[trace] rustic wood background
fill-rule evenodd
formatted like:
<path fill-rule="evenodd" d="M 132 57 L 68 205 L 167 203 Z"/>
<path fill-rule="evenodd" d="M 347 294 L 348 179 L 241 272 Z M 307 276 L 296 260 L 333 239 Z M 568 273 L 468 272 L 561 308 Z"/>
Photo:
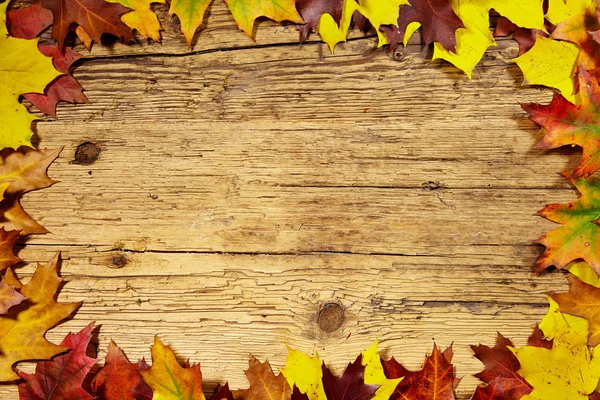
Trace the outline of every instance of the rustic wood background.
<path fill-rule="evenodd" d="M 60 105 L 56 122 L 46 117 L 35 125 L 41 148 L 65 147 L 49 174 L 61 182 L 46 190 L 26 195 L 22 203 L 52 234 L 30 237 L 19 254 L 28 262 L 18 273 L 27 279 L 36 261 L 46 261 L 57 251 L 63 251 L 65 284 L 60 300 L 85 302 L 75 317 L 47 334 L 54 341 L 94 320 L 99 327 L 99 356 L 103 358 L 110 337 L 134 360 L 146 356 L 156 333 L 182 358 L 201 363 L 207 392 L 227 379 L 234 389 L 248 385 L 243 372 L 250 352 L 280 368 L 286 360 L 285 343 L 310 354 L 316 351 L 338 372 L 378 337 L 382 352 L 418 369 L 434 343 L 454 346 L 456 374 L 465 377 L 456 391 L 460 399 L 468 399 L 478 381 L 470 375 L 482 369 L 467 345 L 494 342 L 498 330 L 521 345 L 546 310 L 546 292 L 565 289 L 565 281 L 557 272 L 533 276 L 534 262 L 544 249 L 533 242 L 556 225 L 533 215 L 546 204 L 576 199 L 576 192 L 556 173 L 576 163 L 576 153 L 570 150 L 548 152 L 533 148 L 541 135 L 519 106 L 522 101 L 550 101 L 551 91 L 520 87 L 521 73 L 510 60 L 517 52 L 517 44 L 507 39 L 488 52 L 471 79 L 446 62 L 430 62 L 431 51 L 417 42 L 392 54 L 386 49 L 377 49 L 375 36 L 353 31 L 349 42 L 338 47 L 334 56 L 316 37 L 300 46 L 295 27 L 263 21 L 257 25 L 256 43 L 240 32 L 221 0 L 211 8 L 192 52 L 163 6 L 157 7 L 165 29 L 163 43 L 93 47 L 73 72 L 91 101 L 84 105 Z M 88 150 L 100 149 L 98 160 L 88 165 L 78 164 L 74 153 L 85 143 Z M 15 387 L 0 387 L 0 398 L 16 398 Z"/>

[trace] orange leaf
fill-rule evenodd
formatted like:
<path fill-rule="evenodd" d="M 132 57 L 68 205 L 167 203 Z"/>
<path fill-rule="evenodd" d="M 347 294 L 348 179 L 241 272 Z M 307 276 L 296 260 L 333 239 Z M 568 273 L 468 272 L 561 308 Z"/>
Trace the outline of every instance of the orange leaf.
<path fill-rule="evenodd" d="M 18 257 L 14 255 L 14 247 L 18 239 L 19 235 L 19 231 L 7 231 L 0 227 L 0 271 L 1 271 L 21 261 Z"/>
<path fill-rule="evenodd" d="M 261 364 L 253 355 L 250 355 L 249 366 L 245 373 L 250 384 L 249 389 L 241 390 L 235 392 L 235 398 L 240 400 L 289 399 L 292 391 L 285 377 L 281 373 L 276 376 L 273 372 L 268 360 Z"/>
<path fill-rule="evenodd" d="M 109 344 L 104 366 L 95 377 L 92 383 L 92 388 L 96 397 L 105 399 L 118 400 L 135 400 L 132 391 L 137 386 L 139 381 L 138 364 L 129 362 L 126 356 L 120 348 L 112 341 Z"/>

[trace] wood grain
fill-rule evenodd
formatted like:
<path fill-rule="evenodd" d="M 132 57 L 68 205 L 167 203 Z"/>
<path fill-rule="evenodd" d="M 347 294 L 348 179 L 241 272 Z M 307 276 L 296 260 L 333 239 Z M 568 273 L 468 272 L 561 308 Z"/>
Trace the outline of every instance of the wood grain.
<path fill-rule="evenodd" d="M 576 199 L 577 193 L 557 173 L 576 164 L 576 150 L 544 151 L 534 148 L 541 135 L 519 106 L 519 101 L 549 101 L 551 92 L 520 87 L 521 74 L 509 61 L 516 53 L 516 44 L 506 40 L 487 53 L 471 81 L 449 64 L 427 61 L 430 52 L 416 43 L 394 54 L 375 49 L 374 38 L 356 33 L 331 56 L 320 42 L 300 45 L 294 28 L 261 22 L 256 44 L 239 32 L 221 2 L 216 2 L 194 49 L 188 49 L 161 9 L 165 30 L 163 43 L 93 48 L 74 73 L 91 101 L 84 105 L 60 105 L 56 122 L 46 117 L 35 125 L 41 148 L 65 147 L 49 174 L 61 182 L 49 189 L 26 195 L 21 203 L 53 234 L 28 238 L 20 254 L 28 263 L 17 272 L 27 280 L 35 262 L 49 259 L 56 250 L 63 250 L 66 284 L 59 299 L 85 303 L 74 319 L 48 333 L 54 341 L 94 320 L 100 325 L 98 340 L 101 357 L 111 337 L 134 359 L 149 356 L 149 347 L 156 333 L 182 358 L 201 363 L 208 390 L 228 378 L 233 389 L 244 387 L 248 352 L 281 368 L 286 359 L 284 342 L 309 353 L 316 351 L 338 372 L 377 337 L 384 352 L 417 369 L 435 340 L 442 348 L 454 342 L 456 373 L 465 377 L 457 389 L 459 399 L 468 399 L 478 381 L 470 375 L 482 369 L 467 345 L 493 342 L 498 330 L 520 346 L 546 311 L 546 292 L 566 289 L 564 280 L 557 272 L 533 276 L 533 265 L 543 249 L 534 240 L 557 226 L 534 215 L 544 204 Z M 342 328 L 328 334 L 317 325 L 318 309 L 330 301 L 344 307 Z M 73 163 L 78 145 L 93 142 L 100 150 L 99 159 L 89 166 Z M 17 398 L 13 387 L 0 387 L 1 398 Z"/>

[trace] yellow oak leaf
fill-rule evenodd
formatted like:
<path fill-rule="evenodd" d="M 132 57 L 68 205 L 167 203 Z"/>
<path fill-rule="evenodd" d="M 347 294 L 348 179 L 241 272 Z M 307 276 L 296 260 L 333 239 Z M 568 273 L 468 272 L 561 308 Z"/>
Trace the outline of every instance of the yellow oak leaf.
<path fill-rule="evenodd" d="M 58 156 L 62 149 L 41 150 L 15 151 L 7 148 L 0 153 L 0 185 L 9 184 L 3 194 L 3 198 L 0 202 L 0 224 L 7 228 L 21 230 L 22 235 L 37 233 L 44 233 L 48 232 L 24 211 L 19 203 L 20 196 L 27 192 L 48 187 L 56 182 L 48 177 L 46 172 L 49 166 Z"/>
<path fill-rule="evenodd" d="M 143 37 L 157 41 L 161 41 L 161 36 L 160 32 L 162 28 L 157 16 L 151 8 L 151 3 L 158 3 L 165 4 L 166 0 L 106 0 L 109 2 L 118 3 L 133 10 L 121 16 L 121 20 L 129 27 L 138 31 Z"/>
<path fill-rule="evenodd" d="M 358 0 L 361 7 L 360 12 L 366 17 L 377 32 L 379 42 L 377 47 L 380 47 L 387 44 L 387 38 L 379 29 L 381 25 L 389 25 L 398 26 L 398 19 L 401 5 L 408 5 L 410 4 L 408 0 Z"/>
<path fill-rule="evenodd" d="M 360 11 L 361 9 L 360 5 L 354 0 L 343 0 L 342 16 L 339 25 L 335 21 L 332 15 L 326 13 L 322 15 L 317 30 L 320 35 L 322 40 L 327 43 L 332 53 L 334 52 L 335 47 L 338 43 L 346 41 L 348 30 L 351 23 L 352 17 L 355 11 Z"/>
<path fill-rule="evenodd" d="M 296 8 L 296 0 L 225 0 L 239 27 L 250 37 L 254 38 L 253 30 L 255 20 L 260 17 L 266 17 L 275 21 L 280 22 L 287 20 L 296 23 L 303 23 L 303 20 Z"/>
<path fill-rule="evenodd" d="M 573 103 L 577 103 L 577 97 L 574 93 L 574 83 L 573 76 L 579 51 L 576 45 L 567 42 L 554 40 L 550 38 L 545 38 L 538 35 L 535 44 L 531 49 L 514 60 L 523 72 L 524 78 L 523 85 L 542 85 L 558 89 L 567 100 Z"/>
<path fill-rule="evenodd" d="M 19 103 L 19 96 L 26 93 L 44 93 L 46 86 L 61 74 L 54 66 L 51 58 L 45 56 L 38 49 L 38 39 L 30 40 L 9 37 L 6 25 L 6 9 L 9 2 L 0 3 L 0 150 L 9 147 L 15 149 L 21 146 L 33 147 L 30 140 L 33 134 L 31 130 L 31 123 L 38 118 L 28 112 L 25 106 Z"/>
<path fill-rule="evenodd" d="M 189 46 L 191 47 L 194 35 L 197 29 L 202 22 L 206 10 L 212 1 L 213 0 L 172 0 L 170 6 L 169 13 L 177 15 L 180 21 L 181 26 L 181 30 Z"/>
<path fill-rule="evenodd" d="M 510 20 L 519 27 L 535 29 L 545 31 L 542 0 L 505 1 L 501 0 L 451 0 L 450 4 L 457 15 L 463 22 L 465 27 L 456 30 L 456 40 L 457 44 L 454 52 L 447 50 L 438 43 L 434 43 L 433 59 L 444 59 L 450 62 L 462 70 L 471 78 L 473 69 L 481 59 L 487 48 L 497 45 L 489 29 L 489 11 L 493 9 Z"/>
<path fill-rule="evenodd" d="M 374 340 L 376 341 L 366 350 L 362 354 L 362 365 L 365 366 L 364 377 L 364 383 L 368 385 L 378 385 L 380 386 L 375 395 L 371 400 L 388 400 L 395 390 L 399 382 L 404 378 L 390 379 L 386 378 L 378 350 L 378 340 Z"/>
<path fill-rule="evenodd" d="M 587 321 L 585 321 L 585 330 L 580 326 L 575 330 L 559 312 L 553 312 L 552 321 L 552 336 L 543 327 L 545 337 L 554 338 L 552 349 L 530 346 L 526 346 L 518 349 L 510 348 L 519 361 L 521 368 L 518 373 L 534 388 L 529 395 L 529 399 L 546 400 L 588 400 L 588 395 L 594 392 L 600 378 L 600 357 L 592 358 L 587 346 Z"/>
<path fill-rule="evenodd" d="M 151 349 L 152 361 L 151 369 L 139 371 L 144 382 L 150 386 L 153 392 L 152 400 L 206 400 L 202 390 L 202 376 L 199 363 L 192 367 L 186 368 L 182 367 L 178 362 L 172 350 L 155 337 L 154 343 Z"/>
<path fill-rule="evenodd" d="M 64 352 L 67 348 L 53 344 L 46 340 L 44 336 L 47 331 L 61 321 L 70 316 L 82 303 L 59 303 L 54 300 L 62 280 L 57 273 L 58 265 L 60 261 L 60 253 L 47 263 L 38 265 L 29 283 L 22 285 L 9 268 L 1 281 L 14 287 L 31 302 L 30 306 L 13 315 L 11 309 L 7 316 L 0 315 L 0 382 L 15 381 L 20 378 L 12 368 L 14 364 L 26 360 L 47 360 L 59 353 Z"/>
<path fill-rule="evenodd" d="M 293 349 L 288 346 L 288 356 L 286 364 L 281 372 L 285 377 L 292 388 L 295 386 L 303 393 L 307 394 L 309 400 L 327 400 L 323 387 L 321 361 L 316 353 L 313 357 L 309 357 L 303 353 Z"/>

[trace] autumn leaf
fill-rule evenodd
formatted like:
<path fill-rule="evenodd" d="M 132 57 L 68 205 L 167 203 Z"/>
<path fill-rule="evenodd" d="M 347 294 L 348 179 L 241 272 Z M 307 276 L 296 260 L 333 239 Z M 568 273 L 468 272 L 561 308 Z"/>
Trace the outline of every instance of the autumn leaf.
<path fill-rule="evenodd" d="M 40 53 L 37 47 L 38 40 L 31 40 L 9 37 L 6 25 L 6 9 L 9 2 L 5 2 L 0 5 L 0 63 L 1 67 L 0 72 L 0 149 L 9 148 L 16 149 L 21 146 L 27 146 L 32 147 L 31 140 L 33 133 L 31 129 L 31 123 L 38 118 L 31 114 L 27 110 L 19 101 L 19 96 L 28 93 L 43 93 L 47 85 L 62 73 L 53 68 L 51 59 Z"/>
<path fill-rule="evenodd" d="M 275 375 L 272 370 L 268 360 L 261 364 L 254 356 L 250 355 L 249 365 L 249 369 L 245 371 L 248 380 L 250 384 L 250 389 L 240 390 L 235 393 L 235 397 L 242 400 L 282 399 L 280 400 L 288 399 L 291 395 L 291 388 L 283 374 Z"/>
<path fill-rule="evenodd" d="M 250 37 L 254 38 L 253 28 L 255 20 L 260 17 L 266 17 L 280 23 L 285 20 L 300 24 L 304 22 L 296 9 L 295 0 L 225 0 L 239 27 Z"/>
<path fill-rule="evenodd" d="M 149 370 L 140 370 L 139 372 L 146 384 L 148 384 L 153 392 L 152 400 L 206 400 L 202 390 L 202 376 L 199 363 L 193 367 L 185 368 L 181 367 L 171 349 L 163 344 L 156 336 L 151 351 L 153 364 Z"/>
<path fill-rule="evenodd" d="M 522 108 L 528 113 L 530 119 L 543 127 L 544 137 L 537 147 L 551 149 L 567 145 L 581 147 L 584 153 L 575 169 L 571 174 L 569 178 L 579 178 L 592 174 L 600 168 L 600 131 L 597 127 L 600 123 L 600 111 L 597 106 L 600 102 L 600 86 L 597 79 L 591 77 L 587 70 L 579 70 L 580 104 L 575 106 L 561 95 L 555 93 L 551 103 L 547 105 L 533 104 L 522 104 Z"/>
<path fill-rule="evenodd" d="M 35 374 L 29 374 L 19 371 L 19 376 L 26 381 L 18 384 L 20 399 L 43 400 L 61 400 L 65 399 L 92 400 L 92 396 L 82 388 L 83 381 L 97 360 L 86 356 L 86 350 L 91 338 L 94 324 L 92 323 L 77 334 L 69 333 L 60 345 L 70 350 L 66 354 L 56 357 L 51 361 L 38 362 Z"/>
<path fill-rule="evenodd" d="M 27 235 L 33 233 L 46 233 L 47 231 L 27 214 L 22 208 L 19 202 L 21 195 L 28 192 L 48 187 L 56 182 L 48 177 L 46 172 L 49 166 L 58 156 L 62 149 L 37 151 L 31 150 L 14 151 L 6 149 L 0 153 L 0 185 L 7 184 L 7 188 L 4 192 L 4 199 L 0 201 L 0 224 L 20 230 L 22 235 Z"/>
<path fill-rule="evenodd" d="M 126 356 L 120 348 L 112 341 L 109 344 L 104 366 L 93 379 L 92 384 L 92 388 L 94 395 L 104 399 L 117 400 L 134 400 L 133 391 L 139 383 L 138 363 L 130 363 Z"/>
<path fill-rule="evenodd" d="M 213 395 L 210 400 L 234 400 L 234 397 L 232 392 L 230 391 L 228 383 L 224 383 L 226 384 L 222 386 L 220 384 L 216 389 L 214 394 Z"/>
<path fill-rule="evenodd" d="M 118 3 L 134 11 L 132 11 L 122 15 L 121 20 L 129 27 L 138 31 L 141 35 L 147 39 L 151 39 L 157 42 L 161 41 L 161 33 L 162 27 L 155 12 L 151 9 L 151 4 L 156 3 L 165 4 L 166 0 L 106 0 L 111 3 Z"/>
<path fill-rule="evenodd" d="M 583 7 L 567 19 L 557 24 L 551 36 L 551 38 L 568 41 L 577 45 L 579 52 L 577 60 L 578 67 L 588 70 L 595 69 L 600 65 L 599 60 L 598 53 L 600 49 L 600 44 L 594 40 L 590 32 L 600 30 L 600 25 L 596 11 L 596 2 L 590 2 L 589 7 Z M 581 5 L 584 5 L 589 2 L 585 2 Z"/>
<path fill-rule="evenodd" d="M 361 362 L 364 367 L 365 365 L 364 376 L 364 383 L 370 385 L 378 385 L 379 388 L 372 400 L 388 400 L 398 384 L 403 378 L 389 379 L 386 377 L 378 350 L 378 340 L 375 340 L 373 344 L 366 350 L 362 354 Z"/>
<path fill-rule="evenodd" d="M 291 400 L 309 400 L 309 398 L 307 395 L 307 394 L 301 392 L 298 388 L 299 387 L 294 386 L 292 393 Z"/>
<path fill-rule="evenodd" d="M 472 72 L 484 54 L 488 47 L 497 45 L 489 29 L 489 11 L 493 9 L 520 27 L 544 30 L 544 14 L 541 0 L 504 1 L 500 0 L 451 0 L 450 5 L 465 26 L 456 30 L 456 44 L 455 51 L 446 50 L 438 41 L 434 43 L 433 59 L 445 59 L 462 70 L 471 78 Z"/>
<path fill-rule="evenodd" d="M 378 45 L 380 47 L 387 43 L 387 38 L 381 28 L 383 25 L 391 25 L 396 26 L 399 16 L 400 6 L 408 4 L 409 0 L 358 0 L 360 7 L 359 12 L 365 16 L 376 31 L 379 40 Z"/>
<path fill-rule="evenodd" d="M 553 345 L 553 341 L 545 338 L 538 324 L 536 324 L 534 328 L 533 332 L 528 339 L 528 345 L 531 346 L 544 348 L 551 349 Z M 513 345 L 508 345 L 511 346 Z"/>
<path fill-rule="evenodd" d="M 405 377 L 399 383 L 390 399 L 415 400 L 455 400 L 453 389 L 456 382 L 451 362 L 453 353 L 451 345 L 442 354 L 434 343 L 433 351 L 431 355 L 426 357 L 423 368 L 419 371 L 414 372 L 408 370 L 396 361 L 394 357 L 387 361 L 383 361 L 383 365 L 386 377 L 390 379 Z"/>
<path fill-rule="evenodd" d="M 322 363 L 323 386 L 328 400 L 368 400 L 372 398 L 379 386 L 375 385 L 367 385 L 364 381 L 364 373 L 365 367 L 361 364 L 362 357 L 360 354 L 356 360 L 348 365 L 343 373 L 340 377 L 337 377 Z"/>
<path fill-rule="evenodd" d="M 497 21 L 493 34 L 494 37 L 507 37 L 511 35 L 516 40 L 519 45 L 519 51 L 518 56 L 522 55 L 533 47 L 536 41 L 537 36 L 548 37 L 546 32 L 536 29 L 521 28 L 511 22 L 508 18 L 500 17 Z M 546 22 L 546 30 L 551 31 L 551 25 Z"/>
<path fill-rule="evenodd" d="M 46 331 L 68 317 L 79 307 L 81 303 L 59 303 L 54 300 L 62 280 L 57 275 L 58 264 L 60 263 L 60 255 L 58 254 L 46 264 L 38 264 L 32 278 L 26 285 L 22 285 L 9 268 L 2 279 L 3 283 L 14 286 L 22 295 L 29 299 L 31 305 L 14 315 L 9 311 L 9 316 L 0 316 L 0 382 L 18 380 L 19 376 L 13 371 L 12 366 L 17 363 L 24 360 L 47 360 L 59 353 L 66 351 L 68 347 L 52 344 L 44 338 Z"/>
<path fill-rule="evenodd" d="M 324 42 L 327 43 L 330 50 L 333 54 L 336 45 L 341 42 L 345 42 L 352 19 L 355 14 L 361 12 L 361 6 L 354 0 L 343 0 L 341 17 L 338 23 L 331 14 L 322 14 L 318 28 L 318 32 Z"/>
<path fill-rule="evenodd" d="M 516 349 L 510 348 L 516 356 L 521 366 L 518 372 L 533 388 L 528 399 L 579 400 L 587 400 L 589 395 L 593 393 L 600 378 L 600 357 L 592 358 L 587 346 L 587 321 L 583 328 L 575 328 L 568 323 L 563 314 L 554 311 L 550 307 L 549 317 L 552 324 L 548 326 L 549 320 L 545 316 L 545 325 L 550 327 L 550 332 L 542 327 L 545 335 L 553 339 L 553 345 L 551 349 L 528 346 Z"/>
<path fill-rule="evenodd" d="M 343 0 L 297 0 L 296 7 L 305 24 L 297 26 L 300 33 L 300 41 L 302 42 L 306 40 L 311 31 L 317 31 L 321 17 L 325 14 L 329 14 L 336 25 L 339 24 L 342 17 Z"/>
<path fill-rule="evenodd" d="M 138 384 L 132 389 L 132 393 L 133 397 L 137 400 L 151 400 L 153 397 L 153 393 L 151 388 L 139 375 L 138 378 Z M 144 358 L 138 362 L 137 371 L 138 369 L 138 375 L 140 371 L 148 371 L 151 367 L 146 362 Z"/>
<path fill-rule="evenodd" d="M 588 343 L 591 347 L 600 344 L 600 288 L 595 287 L 582 281 L 570 273 L 567 277 L 570 287 L 569 292 L 550 294 L 551 298 L 558 303 L 559 309 L 562 313 L 574 315 L 584 318 L 590 322 Z"/>
<path fill-rule="evenodd" d="M 484 364 L 485 369 L 474 376 L 478 378 L 486 384 L 485 386 L 478 386 L 471 400 L 518 400 L 525 395 L 529 394 L 532 389 L 525 379 L 516 373 L 520 368 L 519 362 L 515 355 L 507 348 L 513 346 L 511 341 L 498 333 L 496 344 L 493 348 L 483 345 L 475 346 L 471 346 L 475 356 Z"/>
<path fill-rule="evenodd" d="M 35 39 L 44 31 L 52 25 L 53 17 L 52 12 L 44 8 L 38 3 L 29 6 L 10 10 L 7 12 L 6 25 L 11 36 L 24 39 Z"/>
<path fill-rule="evenodd" d="M 131 10 L 119 4 L 113 3 L 109 3 L 103 0 L 80 0 L 76 1 L 64 0 L 42 0 L 42 6 L 52 11 L 53 17 L 52 37 L 57 41 L 59 50 L 64 51 L 64 42 L 67 35 L 72 24 L 75 24 L 81 28 L 97 43 L 101 43 L 101 34 L 110 34 L 126 42 L 132 42 L 134 39 L 131 29 L 121 21 L 121 16 Z"/>
<path fill-rule="evenodd" d="M 0 282 L 0 314 L 5 316 L 10 308 L 23 302 L 27 298 L 17 292 L 13 286 Z"/>
<path fill-rule="evenodd" d="M 448 0 L 408 0 L 410 5 L 400 5 L 400 12 L 397 24 L 397 28 L 388 27 L 384 28 L 389 41 L 392 46 L 403 41 L 409 25 L 416 22 L 420 24 L 423 38 L 426 45 L 437 42 L 444 48 L 450 51 L 454 51 L 456 44 L 456 30 L 465 27 L 463 23 L 453 10 Z"/>
<path fill-rule="evenodd" d="M 287 380 L 290 387 L 296 386 L 300 392 L 307 395 L 310 400 L 326 400 L 326 396 L 323 388 L 322 377 L 321 362 L 317 353 L 313 357 L 309 357 L 301 352 L 293 349 L 288 346 L 288 355 L 286 364 L 281 372 Z"/>
<path fill-rule="evenodd" d="M 15 230 L 11 231 L 6 231 L 4 228 L 0 227 L 0 271 L 1 271 L 16 264 L 22 260 L 14 254 L 14 248 L 16 244 L 19 237 L 20 232 Z M 2 198 L 1 194 L 0 198 Z"/>

